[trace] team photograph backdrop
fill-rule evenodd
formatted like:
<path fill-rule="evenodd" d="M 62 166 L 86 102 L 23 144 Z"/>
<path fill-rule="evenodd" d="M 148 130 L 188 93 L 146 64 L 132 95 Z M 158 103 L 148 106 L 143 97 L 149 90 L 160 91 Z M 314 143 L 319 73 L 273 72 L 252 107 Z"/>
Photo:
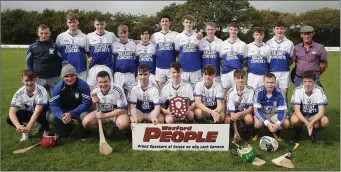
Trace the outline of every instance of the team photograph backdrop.
<path fill-rule="evenodd" d="M 91 137 L 83 141 L 78 137 L 79 129 L 78 127 L 71 137 L 64 140 L 64 145 L 51 148 L 37 147 L 24 154 L 13 156 L 12 151 L 27 147 L 39 142 L 41 138 L 35 135 L 27 142 L 19 142 L 20 135 L 10 126 L 6 122 L 11 100 L 16 90 L 22 86 L 20 73 L 26 68 L 26 49 L 13 49 L 1 48 L 1 55 L 1 143 L 1 170 L 29 171 L 31 170 L 38 171 L 99 171 L 144 170 L 151 171 L 193 171 L 197 170 L 218 171 L 240 171 L 282 171 L 287 169 L 274 166 L 270 161 L 287 152 L 289 148 L 289 141 L 294 133 L 292 129 L 281 132 L 283 141 L 279 143 L 279 149 L 275 152 L 267 152 L 260 150 L 259 141 L 253 141 L 249 142 L 255 150 L 256 156 L 268 162 L 262 166 L 254 166 L 249 163 L 245 163 L 239 158 L 232 155 L 230 151 L 150 151 L 138 149 L 134 150 L 132 142 L 125 139 L 122 133 L 117 130 L 106 138 L 107 142 L 115 149 L 110 156 L 101 156 L 98 151 L 98 142 L 94 142 Z M 158 17 L 165 14 L 173 17 L 174 22 L 170 29 L 181 32 L 182 28 L 180 19 L 185 14 L 190 14 L 196 17 L 196 30 L 204 30 L 204 23 L 209 20 L 218 24 L 217 37 L 225 40 L 228 36 L 224 30 L 230 22 L 236 22 L 245 29 L 239 35 L 240 39 L 247 43 L 252 42 L 251 29 L 257 26 L 264 27 L 266 31 L 265 42 L 272 37 L 273 22 L 278 19 L 284 20 L 289 27 L 287 36 L 296 45 L 302 41 L 299 35 L 299 26 L 304 25 L 312 25 L 316 30 L 314 40 L 327 47 L 340 47 L 340 14 L 339 9 L 330 9 L 326 8 L 308 11 L 298 14 L 266 10 L 257 10 L 246 1 L 229 1 L 229 5 L 222 1 L 212 1 L 210 7 L 206 1 L 195 2 L 190 0 L 183 4 L 170 4 L 154 15 L 135 15 L 119 12 L 114 14 L 95 11 L 81 11 L 76 9 L 70 10 L 79 16 L 80 28 L 85 34 L 94 31 L 92 22 L 96 15 L 101 14 L 106 16 L 108 23 L 107 30 L 116 33 L 118 24 L 126 24 L 130 28 L 130 39 L 138 39 L 138 28 L 145 25 L 152 27 L 154 32 L 160 30 L 158 23 Z M 328 52 L 328 68 L 321 78 L 329 103 L 326 109 L 326 115 L 330 120 L 328 128 L 324 130 L 320 137 L 321 141 L 319 145 L 312 144 L 309 137 L 303 136 L 300 145 L 293 154 L 292 160 L 297 171 L 316 171 L 321 170 L 340 171 L 340 52 Z M 56 36 L 67 29 L 65 22 L 65 17 L 68 11 L 58 11 L 46 9 L 42 12 L 15 9 L 1 11 L 1 44 L 18 44 L 27 45 L 33 43 L 37 38 L 35 33 L 38 25 L 44 23 L 50 27 L 52 34 L 51 39 L 55 41 Z M 292 94 L 293 84 L 291 84 L 288 95 Z M 266 131 L 262 130 L 261 135 L 270 135 Z M 200 8 L 207 5 L 209 8 Z"/>

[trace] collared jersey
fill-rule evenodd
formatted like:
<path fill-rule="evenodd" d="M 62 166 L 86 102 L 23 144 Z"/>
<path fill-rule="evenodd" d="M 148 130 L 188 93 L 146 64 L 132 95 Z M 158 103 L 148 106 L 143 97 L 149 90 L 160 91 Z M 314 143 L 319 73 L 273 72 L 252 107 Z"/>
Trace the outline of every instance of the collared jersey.
<path fill-rule="evenodd" d="M 131 73 L 135 73 L 136 69 L 135 62 L 135 57 L 136 45 L 133 41 L 129 41 L 125 43 L 123 43 L 118 40 L 114 42 L 112 48 L 113 48 L 114 62 L 114 71 L 117 72 L 126 73 L 130 72 Z"/>
<path fill-rule="evenodd" d="M 247 45 L 248 54 L 247 52 L 247 64 L 248 66 L 247 71 L 248 73 L 252 73 L 260 75 L 265 75 L 267 72 L 268 74 L 269 66 L 269 62 L 271 54 L 271 51 L 269 46 L 264 43 L 261 44 L 263 45 L 256 45 L 254 42 Z"/>
<path fill-rule="evenodd" d="M 136 104 L 136 108 L 143 113 L 149 113 L 153 111 L 155 107 L 155 106 L 160 105 L 159 96 L 159 90 L 150 82 L 148 86 L 144 91 L 141 87 L 140 81 L 139 83 L 134 86 L 133 86 L 129 92 L 128 97 L 128 103 L 131 104 Z"/>
<path fill-rule="evenodd" d="M 70 35 L 72 34 L 68 31 L 62 33 L 57 36 L 56 43 L 60 45 L 62 50 L 62 55 L 63 59 L 67 60 L 70 64 L 74 66 L 78 74 L 79 73 L 87 70 L 87 61 L 86 52 L 89 52 L 89 45 L 88 40 L 86 35 L 79 30 L 77 34 L 75 35 Z"/>
<path fill-rule="evenodd" d="M 207 107 L 211 109 L 215 109 L 217 106 L 217 100 L 224 100 L 223 91 L 222 85 L 220 83 L 213 81 L 213 83 L 211 87 L 209 89 L 204 83 L 204 81 L 200 81 L 195 84 L 194 92 L 194 96 L 197 97 L 201 97 L 201 100 L 203 104 Z"/>
<path fill-rule="evenodd" d="M 179 33 L 174 31 L 170 31 L 170 30 L 166 33 L 158 32 L 154 33 L 151 37 L 151 42 L 155 44 L 156 44 L 156 67 L 163 69 L 169 69 L 171 63 L 176 61 L 175 39 Z"/>
<path fill-rule="evenodd" d="M 275 72 L 290 71 L 289 66 L 289 62 L 292 58 L 294 46 L 292 42 L 288 39 L 285 36 L 283 40 L 277 41 L 274 36 L 273 38 L 267 41 L 266 44 L 270 46 L 271 52 L 270 60 L 270 64 L 269 68 L 270 72 Z"/>
<path fill-rule="evenodd" d="M 201 69 L 201 57 L 199 49 L 199 41 L 197 38 L 197 33 L 193 32 L 191 35 L 187 35 L 184 31 L 176 36 L 175 47 L 177 51 L 179 51 L 178 61 L 182 66 L 183 71 L 186 72 L 192 72 L 197 71 Z"/>
<path fill-rule="evenodd" d="M 228 98 L 227 103 L 227 112 L 241 112 L 245 110 L 251 106 L 253 106 L 253 100 L 254 92 L 253 88 L 245 85 L 241 95 L 238 95 L 237 89 L 236 86 L 233 87 L 229 89 L 229 90 L 227 93 Z"/>
<path fill-rule="evenodd" d="M 113 111 L 117 109 L 123 109 L 127 108 L 127 102 L 123 89 L 119 86 L 113 83 L 112 83 L 108 93 L 104 94 L 101 92 L 100 88 L 95 88 L 92 92 L 91 94 L 94 95 L 94 94 L 98 97 L 99 101 L 98 106 L 99 104 L 99 109 L 104 113 Z"/>
<path fill-rule="evenodd" d="M 242 41 L 238 38 L 236 41 L 232 42 L 228 39 L 222 42 L 220 46 L 220 54 L 222 61 L 222 73 L 224 74 L 232 71 L 236 69 L 242 69 L 243 61 L 246 57 L 247 53 L 247 47 L 246 43 Z"/>
<path fill-rule="evenodd" d="M 137 67 L 142 64 L 146 64 L 150 66 L 151 72 L 153 74 L 155 74 L 155 70 L 156 56 L 156 48 L 155 44 L 151 43 L 146 44 L 148 45 L 144 45 L 141 43 L 139 43 L 136 48 L 136 57 Z"/>
<path fill-rule="evenodd" d="M 89 66 L 89 68 L 93 67 L 95 65 L 105 65 L 111 69 L 113 70 L 114 69 L 114 65 L 112 57 L 112 45 L 117 39 L 116 35 L 112 32 L 106 31 L 101 35 L 97 34 L 95 30 L 94 32 L 88 34 L 87 37 L 89 41 L 90 56 L 92 57 L 92 60 Z"/>
<path fill-rule="evenodd" d="M 287 110 L 287 107 L 286 102 L 284 96 L 279 88 L 275 87 L 272 93 L 271 97 L 267 96 L 267 92 L 265 86 L 261 86 L 255 90 L 254 99 L 254 112 L 256 116 L 264 122 L 266 119 L 264 116 L 264 114 L 270 114 L 274 115 L 275 114 L 279 112 L 277 111 L 283 111 Z M 263 114 L 259 113 L 257 109 L 259 108 L 262 109 Z M 277 118 L 284 118 L 284 115 L 283 117 L 279 117 L 279 113 Z"/>
<path fill-rule="evenodd" d="M 318 106 L 324 106 L 328 104 L 327 98 L 323 90 L 320 86 L 316 85 L 315 86 L 313 89 L 311 94 L 309 95 L 306 93 L 303 85 L 300 86 L 295 88 L 291 99 L 291 103 L 294 105 L 300 105 L 300 109 L 301 113 L 305 116 L 312 116 L 318 113 Z"/>
<path fill-rule="evenodd" d="M 33 90 L 33 95 L 30 97 L 27 92 L 24 86 L 19 89 L 14 95 L 11 102 L 11 107 L 19 108 L 23 105 L 25 106 L 25 110 L 27 111 L 34 112 L 35 106 L 38 105 L 47 106 L 48 104 L 48 96 L 47 92 L 45 88 L 38 84 L 37 83 L 34 92 Z"/>
<path fill-rule="evenodd" d="M 189 99 L 190 101 L 194 101 L 193 87 L 189 83 L 182 81 L 181 82 L 179 87 L 178 88 L 174 88 L 172 85 L 172 80 L 166 82 L 165 85 L 164 85 L 161 90 L 160 101 L 161 103 L 165 103 L 173 98 L 177 96 L 182 97 L 188 100 Z"/>
<path fill-rule="evenodd" d="M 217 73 L 216 72 L 216 76 L 220 76 L 220 57 L 219 55 L 220 45 L 222 42 L 222 40 L 216 37 L 211 41 L 209 41 L 207 37 L 206 37 L 199 41 L 199 49 L 201 53 L 202 57 L 202 69 L 205 65 L 209 64 L 213 65 L 216 69 Z"/>

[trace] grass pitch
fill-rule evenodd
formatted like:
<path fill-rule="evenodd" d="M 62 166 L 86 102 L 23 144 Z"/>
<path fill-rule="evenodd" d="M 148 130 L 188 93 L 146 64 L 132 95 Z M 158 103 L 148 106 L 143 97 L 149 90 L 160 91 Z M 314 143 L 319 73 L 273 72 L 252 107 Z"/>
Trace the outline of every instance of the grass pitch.
<path fill-rule="evenodd" d="M 41 137 L 37 136 L 33 137 L 29 142 L 21 143 L 19 141 L 21 135 L 15 132 L 14 128 L 9 126 L 6 122 L 11 99 L 16 90 L 22 86 L 20 76 L 20 72 L 26 68 L 25 54 L 27 50 L 21 49 L 2 49 L 1 54 L 1 162 L 1 170 L 30 171 L 46 171 L 50 170 L 57 171 L 61 170 L 66 171 L 84 170 L 88 171 L 107 170 L 113 171 L 128 170 L 146 170 L 150 171 L 161 170 L 176 170 L 180 171 L 184 170 L 188 171 L 201 170 L 227 171 L 231 170 L 236 171 L 240 170 L 245 171 L 253 170 L 262 171 L 282 171 L 287 169 L 279 167 L 275 167 L 270 161 L 288 151 L 288 145 L 285 141 L 288 140 L 293 133 L 293 129 L 281 132 L 282 139 L 286 140 L 280 143 L 278 152 L 268 153 L 259 149 L 258 142 L 249 141 L 255 149 L 257 156 L 267 161 L 265 165 L 260 167 L 254 166 L 249 163 L 243 163 L 238 157 L 232 156 L 230 152 L 210 152 L 178 151 L 175 152 L 165 151 L 156 152 L 152 151 L 133 151 L 130 141 L 122 140 L 122 135 L 118 133 L 114 134 L 107 138 L 108 143 L 113 147 L 116 147 L 117 152 L 107 156 L 100 156 L 98 142 L 93 142 L 91 137 L 83 142 L 75 136 L 65 140 L 63 146 L 46 149 L 41 147 L 37 147 L 22 155 L 11 155 L 14 150 L 21 149 L 39 142 Z M 329 127 L 319 136 L 322 142 L 319 146 L 312 144 L 308 137 L 303 137 L 299 147 L 295 150 L 292 160 L 296 167 L 294 170 L 317 171 L 321 170 L 325 171 L 340 171 L 340 165 L 340 64 L 340 53 L 328 53 L 329 59 L 329 67 L 322 77 L 321 81 L 325 89 L 329 104 L 327 105 L 326 114 L 330 121 Z M 293 86 L 292 83 L 288 96 L 291 97 Z M 262 130 L 261 135 L 268 134 Z"/>

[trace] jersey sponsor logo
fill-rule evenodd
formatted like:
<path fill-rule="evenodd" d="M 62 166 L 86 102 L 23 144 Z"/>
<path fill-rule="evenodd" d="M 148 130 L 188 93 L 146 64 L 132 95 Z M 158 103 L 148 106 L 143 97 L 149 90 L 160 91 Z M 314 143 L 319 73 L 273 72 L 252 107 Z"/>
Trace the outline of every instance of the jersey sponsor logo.
<path fill-rule="evenodd" d="M 284 55 L 284 52 L 281 50 L 272 50 L 271 53 L 271 59 L 281 59 L 285 60 L 286 59 Z"/>
<path fill-rule="evenodd" d="M 267 114 L 275 114 L 277 111 L 277 106 L 264 106 L 264 112 Z"/>
<path fill-rule="evenodd" d="M 140 61 L 154 62 L 153 61 L 152 54 L 140 54 L 139 62 Z"/>
<path fill-rule="evenodd" d="M 151 106 L 149 102 L 148 97 L 146 94 L 142 94 L 141 96 L 142 100 L 141 108 L 145 110 L 147 110 L 151 108 Z"/>
<path fill-rule="evenodd" d="M 94 50 L 95 54 L 97 52 L 110 52 L 111 49 L 110 44 L 98 44 L 94 45 Z"/>
<path fill-rule="evenodd" d="M 197 51 L 196 48 L 196 44 L 186 44 L 182 45 L 183 47 L 183 52 L 196 52 Z"/>
<path fill-rule="evenodd" d="M 101 110 L 101 111 L 106 112 L 110 112 L 115 110 L 115 108 L 116 110 L 115 105 L 108 103 L 101 103 L 100 102 L 99 107 Z"/>
<path fill-rule="evenodd" d="M 216 58 L 217 56 L 216 55 L 216 51 L 214 50 L 204 50 L 203 53 L 203 57 L 201 58 Z"/>
<path fill-rule="evenodd" d="M 173 50 L 173 43 L 169 42 L 160 42 L 159 44 L 158 51 Z"/>
<path fill-rule="evenodd" d="M 66 45 L 65 48 L 65 53 L 80 52 L 79 47 L 76 45 Z"/>
<path fill-rule="evenodd" d="M 318 112 L 318 108 L 317 105 L 309 104 L 303 104 L 302 109 L 303 112 L 306 113 L 313 114 Z"/>
<path fill-rule="evenodd" d="M 133 59 L 133 52 L 129 52 L 123 51 L 124 52 L 120 51 L 122 52 L 118 52 L 118 58 L 117 56 L 118 60 L 128 60 Z"/>
<path fill-rule="evenodd" d="M 203 96 L 203 104 L 206 106 L 216 106 L 216 102 L 214 97 L 207 97 Z"/>
<path fill-rule="evenodd" d="M 260 55 L 252 55 L 251 58 L 251 63 L 266 63 L 266 60 L 264 56 Z"/>

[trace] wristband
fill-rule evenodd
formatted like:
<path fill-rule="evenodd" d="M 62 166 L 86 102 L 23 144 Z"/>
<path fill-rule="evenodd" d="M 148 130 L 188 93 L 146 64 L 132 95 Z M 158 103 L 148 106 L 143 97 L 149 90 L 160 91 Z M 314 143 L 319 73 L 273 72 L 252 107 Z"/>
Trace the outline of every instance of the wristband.
<path fill-rule="evenodd" d="M 269 122 L 270 124 L 269 120 L 265 120 L 264 123 L 265 126 L 268 126 Z"/>

